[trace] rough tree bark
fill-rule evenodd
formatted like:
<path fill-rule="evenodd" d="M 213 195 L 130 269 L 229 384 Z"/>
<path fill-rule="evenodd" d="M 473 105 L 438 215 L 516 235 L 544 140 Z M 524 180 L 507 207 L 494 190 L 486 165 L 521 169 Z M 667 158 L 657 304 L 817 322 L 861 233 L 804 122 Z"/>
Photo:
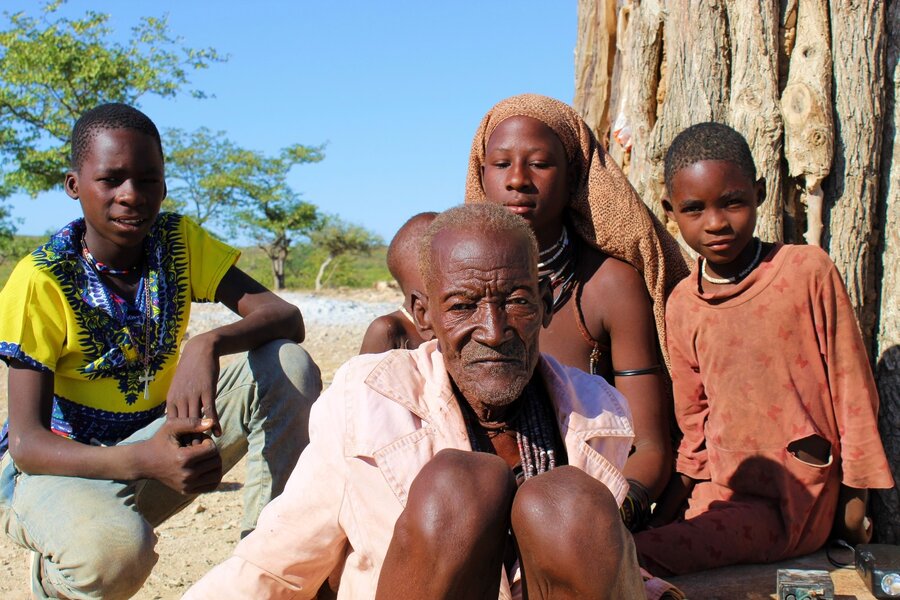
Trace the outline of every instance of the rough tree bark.
<path fill-rule="evenodd" d="M 788 52 L 790 57 L 787 83 L 781 98 L 785 137 L 785 157 L 788 162 L 791 176 L 799 179 L 804 191 L 807 210 L 807 225 L 805 238 L 808 244 L 820 246 L 822 238 L 824 193 L 821 184 L 830 171 L 833 159 L 834 131 L 831 96 L 832 82 L 832 58 L 829 44 L 830 30 L 827 0 L 800 0 L 792 9 L 795 25 L 794 48 Z"/>
<path fill-rule="evenodd" d="M 576 89 L 574 106 L 589 125 L 601 139 L 609 126 L 609 116 L 610 80 L 615 52 L 616 10 L 616 0 L 579 0 L 578 11 L 578 38 L 583 41 L 578 44 L 575 55 Z"/>
<path fill-rule="evenodd" d="M 804 227 L 808 243 L 819 243 L 828 250 L 844 279 L 867 346 L 877 364 L 877 377 L 882 403 L 881 430 L 896 477 L 900 481 L 900 247 L 900 151 L 896 125 L 900 118 L 896 102 L 900 48 L 900 0 L 618 0 L 616 57 L 601 59 L 604 70 L 617 64 L 610 92 L 576 86 L 576 107 L 600 124 L 596 110 L 606 110 L 615 130 L 621 121 L 629 127 L 631 148 L 614 132 L 609 138 L 612 156 L 619 160 L 644 201 L 661 218 L 663 156 L 675 135 L 690 125 L 709 120 L 731 124 L 748 138 L 760 174 L 767 179 L 767 202 L 761 211 L 757 231 L 764 239 L 800 242 Z M 900 497 L 895 490 L 878 496 L 879 538 L 900 541 Z M 578 54 L 583 43 L 597 45 L 596 18 L 580 20 Z M 610 0 L 579 0 L 580 12 L 608 9 Z M 576 78 L 586 77 L 587 55 L 582 56 Z M 594 105 L 592 98 L 603 98 L 603 105 Z"/>
<path fill-rule="evenodd" d="M 760 0 L 754 3 L 743 0 L 727 0 L 727 9 L 731 48 L 730 116 L 729 123 L 747 139 L 754 157 L 758 174 L 765 177 L 766 199 L 759 211 L 759 218 L 756 231 L 761 238 L 770 241 L 783 240 L 783 197 L 781 165 L 782 155 L 782 123 L 778 85 L 777 46 L 779 5 L 777 0 Z"/>
<path fill-rule="evenodd" d="M 877 0 L 832 0 L 830 7 L 832 54 L 840 59 L 834 61 L 835 160 L 832 171 L 825 183 L 825 229 L 824 244 L 840 271 L 858 318 L 867 349 L 872 347 L 877 301 L 875 290 L 875 254 L 877 241 L 875 229 L 883 123 L 884 57 L 884 3 Z"/>
<path fill-rule="evenodd" d="M 883 141 L 880 212 L 880 229 L 883 242 L 878 279 L 881 297 L 876 352 L 876 378 L 881 399 L 880 431 L 896 482 L 900 482 L 900 138 L 897 133 L 900 122 L 900 9 L 900 0 L 890 0 L 886 15 L 887 31 L 885 121 Z M 874 493 L 873 504 L 877 540 L 885 543 L 900 544 L 900 495 L 896 486 L 891 490 Z"/>

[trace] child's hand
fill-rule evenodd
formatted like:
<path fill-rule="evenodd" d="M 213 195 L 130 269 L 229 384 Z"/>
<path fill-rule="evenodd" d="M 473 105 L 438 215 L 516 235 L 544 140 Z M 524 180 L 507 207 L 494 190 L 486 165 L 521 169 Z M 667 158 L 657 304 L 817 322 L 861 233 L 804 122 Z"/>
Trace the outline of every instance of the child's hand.
<path fill-rule="evenodd" d="M 832 534 L 836 537 L 844 540 L 853 545 L 870 542 L 872 535 L 872 524 L 866 515 L 866 509 L 868 497 L 868 490 L 853 488 L 842 485 L 837 506 Z"/>
<path fill-rule="evenodd" d="M 157 480 L 172 489 L 183 494 L 194 494 L 212 491 L 217 487 L 223 475 L 221 458 L 215 444 L 211 438 L 206 436 L 197 444 L 183 442 L 210 430 L 213 424 L 211 419 L 169 418 L 154 436 L 142 444 L 142 473 L 144 477 Z"/>
<path fill-rule="evenodd" d="M 215 404 L 216 393 L 219 371 L 218 357 L 214 354 L 209 338 L 201 334 L 192 338 L 186 343 L 166 399 L 166 412 L 169 419 L 178 418 L 189 418 L 194 419 L 207 418 L 212 420 L 212 433 L 217 436 L 221 435 L 221 428 Z"/>

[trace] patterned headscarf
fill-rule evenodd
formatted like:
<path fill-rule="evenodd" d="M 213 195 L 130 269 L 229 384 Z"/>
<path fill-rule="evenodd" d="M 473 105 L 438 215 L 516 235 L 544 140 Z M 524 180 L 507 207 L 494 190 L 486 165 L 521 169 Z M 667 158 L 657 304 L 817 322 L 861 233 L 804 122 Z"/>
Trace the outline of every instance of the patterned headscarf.
<path fill-rule="evenodd" d="M 579 236 L 602 252 L 631 264 L 642 274 L 651 299 L 661 349 L 668 367 L 665 328 L 665 300 L 676 284 L 689 273 L 678 244 L 641 200 L 621 170 L 609 156 L 581 117 L 567 104 L 545 96 L 526 94 L 508 98 L 495 105 L 484 117 L 475 134 L 469 160 L 465 197 L 466 203 L 487 201 L 480 177 L 489 137 L 501 122 L 513 116 L 527 116 L 541 121 L 555 132 L 564 146 L 570 167 L 578 174 L 569 205 L 569 217 Z"/>

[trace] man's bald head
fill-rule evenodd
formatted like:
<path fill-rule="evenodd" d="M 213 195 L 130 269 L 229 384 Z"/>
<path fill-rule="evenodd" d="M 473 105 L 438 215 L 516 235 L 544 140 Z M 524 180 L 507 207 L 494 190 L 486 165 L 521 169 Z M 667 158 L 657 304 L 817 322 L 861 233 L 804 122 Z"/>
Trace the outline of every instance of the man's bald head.
<path fill-rule="evenodd" d="M 526 246 L 530 265 L 533 269 L 535 278 L 537 279 L 537 266 L 539 251 L 537 241 L 532 230 L 527 221 L 498 205 L 479 203 L 456 206 L 441 213 L 431 223 L 422 238 L 419 251 L 419 266 L 424 285 L 428 290 L 434 271 L 434 240 L 442 232 L 446 230 L 479 232 L 486 239 L 495 239 L 499 236 L 520 237 Z"/>

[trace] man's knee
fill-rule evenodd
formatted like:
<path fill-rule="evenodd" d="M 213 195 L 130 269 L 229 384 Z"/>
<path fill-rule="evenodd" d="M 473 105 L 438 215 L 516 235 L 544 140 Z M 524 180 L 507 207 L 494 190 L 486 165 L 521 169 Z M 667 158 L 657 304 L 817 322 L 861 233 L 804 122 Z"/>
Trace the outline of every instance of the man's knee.
<path fill-rule="evenodd" d="M 263 395 L 269 392 L 276 392 L 280 395 L 298 394 L 310 403 L 318 397 L 322 388 L 320 369 L 310 356 L 299 344 L 287 339 L 277 339 L 248 352 L 248 361 Z"/>
<path fill-rule="evenodd" d="M 101 598 L 106 599 L 130 598 L 139 591 L 159 558 L 154 549 L 157 539 L 151 525 L 135 512 L 130 518 L 110 522 L 100 515 L 95 523 L 90 523 L 72 538 L 78 542 L 78 548 L 73 547 L 67 556 L 53 557 L 60 562 L 43 565 L 43 579 L 64 596 Z"/>
<path fill-rule="evenodd" d="M 622 553 L 613 551 L 617 548 L 624 550 L 628 546 L 627 533 L 621 521 L 615 499 L 605 485 L 574 467 L 567 466 L 558 468 L 528 480 L 517 493 L 511 512 L 512 529 L 521 543 L 539 544 L 544 550 L 543 554 L 562 560 L 568 555 L 577 554 L 584 546 L 583 541 L 590 538 L 602 540 L 602 545 L 608 550 L 603 554 L 610 559 Z"/>
<path fill-rule="evenodd" d="M 496 455 L 455 450 L 443 450 L 435 455 L 416 477 L 411 487 L 406 508 L 397 523 L 395 533 L 418 543 L 471 543 L 486 536 L 501 536 L 508 528 L 509 511 L 515 491 L 515 481 L 506 463 Z"/>

